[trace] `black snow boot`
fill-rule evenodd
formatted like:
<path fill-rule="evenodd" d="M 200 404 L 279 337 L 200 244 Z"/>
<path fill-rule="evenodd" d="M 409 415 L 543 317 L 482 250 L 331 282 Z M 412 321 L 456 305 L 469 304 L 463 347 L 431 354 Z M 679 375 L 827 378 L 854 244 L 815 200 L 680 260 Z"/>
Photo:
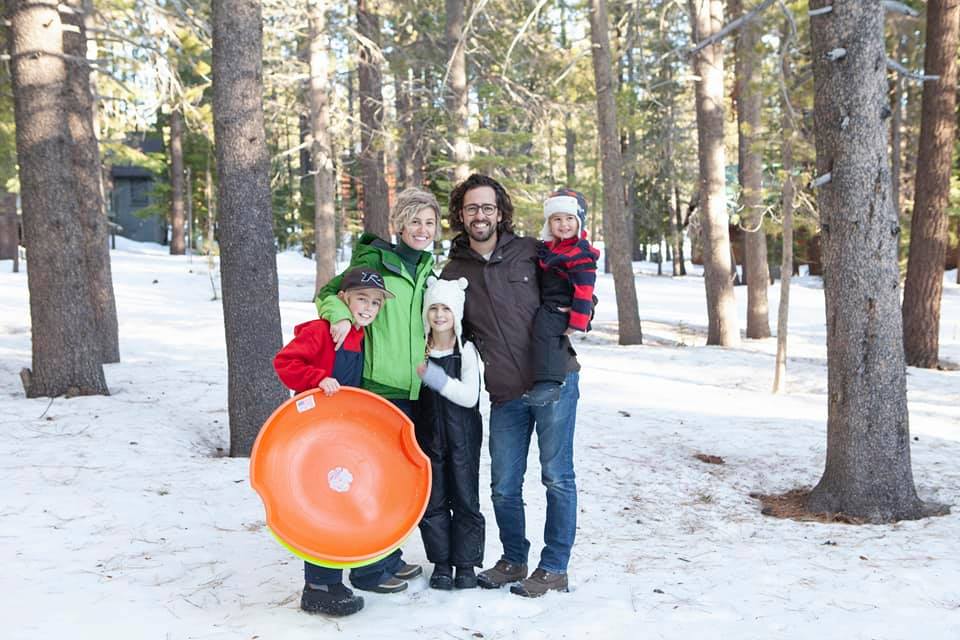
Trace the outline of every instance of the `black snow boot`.
<path fill-rule="evenodd" d="M 456 577 L 454 583 L 455 589 L 472 589 L 478 587 L 478 579 L 473 566 L 458 566 L 456 570 Z"/>
<path fill-rule="evenodd" d="M 430 588 L 440 590 L 452 590 L 454 585 L 452 567 L 448 564 L 436 564 L 432 575 L 429 581 Z"/>
<path fill-rule="evenodd" d="M 301 600 L 301 610 L 310 613 L 318 613 L 333 616 L 347 616 L 358 612 L 364 607 L 364 601 L 362 597 L 354 595 L 352 591 L 342 583 L 338 583 L 331 585 L 315 585 L 305 584 Z"/>

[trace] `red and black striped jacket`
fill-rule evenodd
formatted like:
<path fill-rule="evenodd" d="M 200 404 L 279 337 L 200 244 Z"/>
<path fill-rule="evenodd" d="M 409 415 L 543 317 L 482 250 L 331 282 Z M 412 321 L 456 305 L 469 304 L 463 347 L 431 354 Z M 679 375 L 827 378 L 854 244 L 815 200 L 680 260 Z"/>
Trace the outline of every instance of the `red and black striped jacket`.
<path fill-rule="evenodd" d="M 558 276 L 569 283 L 568 289 L 569 300 L 554 299 L 544 290 L 544 302 L 570 307 L 569 320 L 569 327 L 579 331 L 587 331 L 594 305 L 593 293 L 596 280 L 597 260 L 600 254 L 586 239 L 586 232 L 581 232 L 581 236 L 562 240 L 553 240 L 542 243 L 538 254 L 539 264 L 545 275 Z"/>

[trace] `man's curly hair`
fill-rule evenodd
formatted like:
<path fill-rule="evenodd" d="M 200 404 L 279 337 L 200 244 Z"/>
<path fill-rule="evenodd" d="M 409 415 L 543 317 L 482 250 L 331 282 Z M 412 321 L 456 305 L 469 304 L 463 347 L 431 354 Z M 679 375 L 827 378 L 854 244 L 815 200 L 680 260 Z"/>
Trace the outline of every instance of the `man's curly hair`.
<path fill-rule="evenodd" d="M 456 186 L 450 194 L 449 198 L 447 219 L 452 231 L 457 234 L 465 231 L 461 215 L 465 195 L 469 190 L 479 187 L 489 187 L 494 190 L 496 197 L 496 202 L 501 219 L 497 226 L 497 234 L 513 232 L 512 220 L 514 209 L 510 196 L 505 189 L 497 180 L 485 175 L 475 173 Z"/>

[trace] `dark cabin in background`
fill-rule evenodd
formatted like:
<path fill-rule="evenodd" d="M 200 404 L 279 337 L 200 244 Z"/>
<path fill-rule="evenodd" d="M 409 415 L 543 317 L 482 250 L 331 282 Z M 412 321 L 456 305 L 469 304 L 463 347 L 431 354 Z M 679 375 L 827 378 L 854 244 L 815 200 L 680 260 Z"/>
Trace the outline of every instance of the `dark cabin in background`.
<path fill-rule="evenodd" d="M 154 203 L 153 191 L 158 177 L 148 169 L 133 165 L 113 164 L 109 171 L 108 199 L 110 221 L 122 227 L 116 234 L 140 242 L 153 242 L 163 244 L 167 244 L 167 222 L 163 216 L 155 215 L 146 216 L 138 215 L 138 211 Z M 163 140 L 135 134 L 128 141 L 128 145 L 138 149 L 144 153 L 163 153 Z"/>

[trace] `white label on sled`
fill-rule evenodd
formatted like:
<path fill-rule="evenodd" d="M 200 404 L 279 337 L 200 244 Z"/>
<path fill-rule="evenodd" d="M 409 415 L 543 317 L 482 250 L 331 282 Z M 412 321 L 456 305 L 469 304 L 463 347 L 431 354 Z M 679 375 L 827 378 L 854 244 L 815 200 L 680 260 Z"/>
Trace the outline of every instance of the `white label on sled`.
<path fill-rule="evenodd" d="M 341 493 L 349 491 L 353 478 L 352 474 L 346 468 L 340 467 L 336 467 L 328 472 L 327 476 L 328 484 L 333 491 Z"/>
<path fill-rule="evenodd" d="M 316 407 L 315 400 L 313 395 L 309 395 L 297 400 L 296 405 L 298 412 L 301 413 L 312 409 Z"/>

